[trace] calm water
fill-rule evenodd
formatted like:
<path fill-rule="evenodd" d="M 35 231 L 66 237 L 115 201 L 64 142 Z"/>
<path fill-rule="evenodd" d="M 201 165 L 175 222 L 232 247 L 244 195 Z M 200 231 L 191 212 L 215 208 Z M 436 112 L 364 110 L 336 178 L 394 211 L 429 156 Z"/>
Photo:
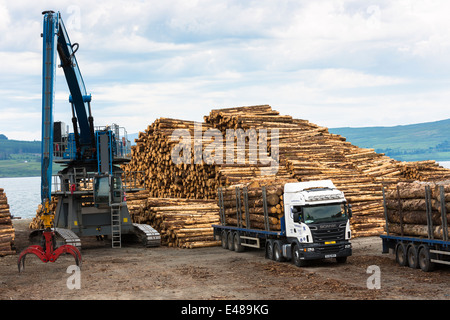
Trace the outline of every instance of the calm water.
<path fill-rule="evenodd" d="M 40 177 L 23 177 L 19 178 L 0 178 L 0 188 L 3 188 L 8 200 L 8 204 L 10 205 L 10 211 L 13 216 L 24 218 L 32 218 L 36 216 L 36 210 L 41 201 L 40 196 L 40 184 L 41 180 Z"/>
<path fill-rule="evenodd" d="M 450 161 L 442 161 L 438 163 L 445 168 L 449 168 L 450 170 Z"/>
<path fill-rule="evenodd" d="M 0 178 L 0 188 L 4 189 L 7 196 L 11 214 L 16 217 L 27 218 L 31 218 L 35 217 L 37 208 L 41 201 L 40 196 L 40 177 L 24 177 L 20 178 Z M 443 166 L 450 169 L 450 161 L 445 161 L 438 163 Z"/>

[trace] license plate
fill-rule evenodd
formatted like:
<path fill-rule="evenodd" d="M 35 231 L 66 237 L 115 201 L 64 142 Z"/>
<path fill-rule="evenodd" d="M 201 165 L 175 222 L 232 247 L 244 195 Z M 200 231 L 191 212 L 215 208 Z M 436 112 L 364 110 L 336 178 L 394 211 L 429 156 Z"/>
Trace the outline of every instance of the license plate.
<path fill-rule="evenodd" d="M 328 254 L 330 255 L 325 255 L 325 258 L 335 258 L 336 256 L 336 254 Z"/>
<path fill-rule="evenodd" d="M 327 241 L 329 242 L 325 242 L 325 244 L 334 244 L 337 242 L 335 241 Z"/>

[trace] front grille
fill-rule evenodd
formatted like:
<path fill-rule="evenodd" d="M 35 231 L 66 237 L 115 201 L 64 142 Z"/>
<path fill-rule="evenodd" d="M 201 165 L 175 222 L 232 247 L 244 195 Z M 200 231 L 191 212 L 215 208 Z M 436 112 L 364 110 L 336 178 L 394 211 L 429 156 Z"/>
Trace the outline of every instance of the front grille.
<path fill-rule="evenodd" d="M 311 231 L 314 242 L 318 243 L 322 243 L 330 241 L 340 241 L 345 240 L 345 230 L 346 224 L 319 224 L 315 225 L 309 225 Z"/>
<path fill-rule="evenodd" d="M 344 245 L 327 245 L 327 246 L 316 248 L 316 252 L 319 252 L 325 254 L 337 253 L 343 250 L 344 249 Z"/>

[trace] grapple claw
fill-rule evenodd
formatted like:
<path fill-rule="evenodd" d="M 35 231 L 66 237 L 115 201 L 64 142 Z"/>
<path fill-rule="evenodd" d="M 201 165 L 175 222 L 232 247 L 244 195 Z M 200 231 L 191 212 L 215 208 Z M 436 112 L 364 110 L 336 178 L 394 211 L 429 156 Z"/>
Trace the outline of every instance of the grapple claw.
<path fill-rule="evenodd" d="M 59 247 L 54 250 L 53 246 L 54 240 L 54 232 L 50 231 L 44 231 L 43 233 L 45 240 L 45 249 L 38 245 L 32 245 L 27 248 L 20 253 L 18 260 L 18 268 L 19 272 L 23 271 L 25 267 L 25 258 L 28 253 L 34 254 L 40 258 L 42 262 L 47 263 L 48 261 L 55 262 L 61 254 L 65 253 L 70 254 L 75 258 L 76 265 L 81 268 L 82 259 L 80 251 L 75 247 L 71 245 L 63 245 Z"/>

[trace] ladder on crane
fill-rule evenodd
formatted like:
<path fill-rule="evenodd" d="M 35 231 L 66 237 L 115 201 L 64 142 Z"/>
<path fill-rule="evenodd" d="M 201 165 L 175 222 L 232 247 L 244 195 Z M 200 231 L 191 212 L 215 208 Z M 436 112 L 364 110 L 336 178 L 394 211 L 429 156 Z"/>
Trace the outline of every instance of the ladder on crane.
<path fill-rule="evenodd" d="M 121 219 L 120 215 L 121 209 L 121 205 L 119 204 L 112 204 L 111 207 L 111 232 L 112 244 L 112 248 L 121 248 Z"/>

